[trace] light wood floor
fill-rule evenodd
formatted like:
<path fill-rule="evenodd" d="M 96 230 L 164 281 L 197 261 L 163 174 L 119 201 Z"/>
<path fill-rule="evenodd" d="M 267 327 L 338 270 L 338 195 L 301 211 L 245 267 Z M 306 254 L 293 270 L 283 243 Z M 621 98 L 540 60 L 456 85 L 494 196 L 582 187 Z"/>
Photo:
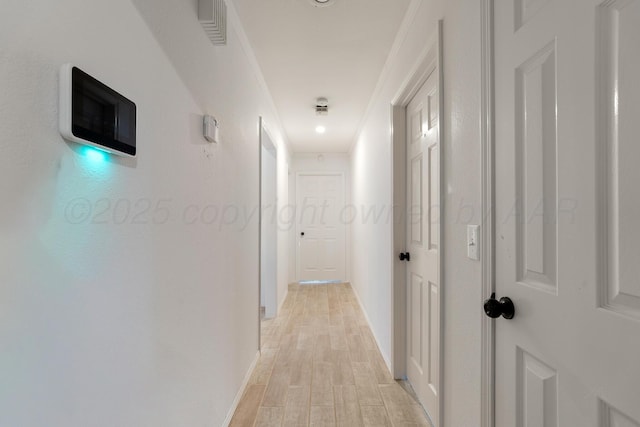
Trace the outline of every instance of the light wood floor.
<path fill-rule="evenodd" d="M 290 285 L 288 296 L 278 317 L 262 322 L 262 354 L 245 393 L 231 421 L 232 427 L 271 426 L 430 426 L 421 407 L 402 383 L 394 381 L 385 364 L 349 283 L 326 285 Z"/>

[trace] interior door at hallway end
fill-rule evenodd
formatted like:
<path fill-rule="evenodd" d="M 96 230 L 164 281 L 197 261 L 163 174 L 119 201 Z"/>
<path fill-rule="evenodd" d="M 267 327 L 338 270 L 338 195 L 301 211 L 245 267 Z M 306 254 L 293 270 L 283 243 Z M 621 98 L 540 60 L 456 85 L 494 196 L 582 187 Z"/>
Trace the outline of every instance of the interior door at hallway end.
<path fill-rule="evenodd" d="M 640 198 L 639 183 L 640 85 L 636 84 L 640 71 L 640 0 L 495 0 L 496 131 L 495 156 L 496 237 L 496 297 L 510 297 L 516 306 L 514 320 L 496 319 L 496 427 L 640 427 L 640 240 Z"/>
<path fill-rule="evenodd" d="M 441 298 L 440 277 L 440 134 L 439 120 L 440 96 L 437 72 L 435 70 L 407 107 L 407 230 L 407 239 L 410 257 L 407 267 L 407 377 L 417 395 L 436 427 L 440 426 L 440 344 L 441 340 L 440 321 Z"/>
<path fill-rule="evenodd" d="M 333 173 L 322 174 L 318 173 L 298 173 L 296 177 L 297 209 L 296 233 L 297 237 L 297 277 L 299 281 L 308 281 L 312 280 L 327 281 L 333 280 L 342 281 L 346 280 L 346 243 L 344 214 L 345 206 L 345 186 L 343 174 Z"/>

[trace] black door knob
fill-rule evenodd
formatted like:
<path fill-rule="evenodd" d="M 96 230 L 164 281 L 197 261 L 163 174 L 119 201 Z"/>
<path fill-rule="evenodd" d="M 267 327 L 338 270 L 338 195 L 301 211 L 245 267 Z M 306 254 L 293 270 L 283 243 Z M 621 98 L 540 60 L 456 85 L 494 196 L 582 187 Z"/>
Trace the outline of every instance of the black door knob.
<path fill-rule="evenodd" d="M 497 318 L 501 316 L 506 319 L 512 319 L 515 314 L 515 308 L 513 303 L 511 299 L 507 297 L 502 297 L 499 301 L 495 299 L 495 293 L 493 293 L 489 299 L 484 302 L 484 310 L 486 315 L 492 318 Z"/>
<path fill-rule="evenodd" d="M 303 232 L 301 232 L 300 235 L 303 236 L 306 234 Z"/>
<path fill-rule="evenodd" d="M 410 261 L 410 253 L 408 252 L 404 253 L 400 253 L 399 258 L 402 261 Z"/>

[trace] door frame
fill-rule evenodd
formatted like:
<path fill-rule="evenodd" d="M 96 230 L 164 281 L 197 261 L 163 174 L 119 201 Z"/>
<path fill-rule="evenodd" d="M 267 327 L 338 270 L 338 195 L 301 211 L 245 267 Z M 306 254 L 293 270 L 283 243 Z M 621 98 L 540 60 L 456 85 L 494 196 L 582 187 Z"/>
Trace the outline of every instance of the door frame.
<path fill-rule="evenodd" d="M 342 207 L 341 212 L 343 213 L 347 206 L 347 182 L 344 171 L 317 171 L 311 170 L 309 171 L 297 171 L 295 174 L 294 191 L 296 210 L 296 217 L 294 230 L 295 244 L 294 242 L 295 266 L 295 278 L 298 283 L 301 279 L 300 274 L 300 241 L 299 236 L 303 211 L 301 206 L 298 206 L 299 188 L 299 178 L 302 176 L 340 176 L 342 185 Z M 348 281 L 348 262 L 350 259 L 348 252 L 349 248 L 347 240 L 348 233 L 347 228 L 348 224 L 343 223 L 345 260 L 343 281 Z"/>
<path fill-rule="evenodd" d="M 262 178 L 263 169 L 262 164 L 263 160 L 262 151 L 264 147 L 274 152 L 276 163 L 276 193 L 277 191 L 277 171 L 278 151 L 273 141 L 272 135 L 269 131 L 262 116 L 259 116 L 258 125 L 258 308 L 258 349 L 260 352 L 262 343 L 261 328 L 261 316 L 262 290 L 263 286 L 262 279 L 262 268 L 263 264 L 262 255 L 262 224 L 263 210 L 262 205 L 263 199 L 262 188 L 263 176 Z M 277 254 L 276 256 L 276 312 L 276 316 L 279 308 L 277 302 L 278 300 L 277 291 L 278 287 L 277 278 Z M 264 140 L 264 135 L 268 136 L 268 141 Z M 276 247 L 277 245 L 277 233 L 276 235 Z M 277 209 L 276 205 L 273 209 Z"/>
<path fill-rule="evenodd" d="M 439 99 L 440 165 L 440 197 L 439 204 L 440 254 L 439 267 L 441 292 L 439 292 L 440 316 L 440 333 L 439 402 L 440 424 L 444 426 L 444 366 L 445 362 L 444 355 L 445 328 L 444 317 L 445 308 L 444 300 L 446 277 L 444 269 L 445 239 L 444 225 L 445 209 L 444 202 L 445 190 L 444 168 L 445 138 L 445 125 L 443 55 L 443 20 L 438 20 L 436 33 L 428 39 L 414 66 L 410 69 L 391 102 L 391 136 L 392 154 L 391 159 L 392 181 L 393 220 L 390 253 L 393 261 L 392 270 L 393 283 L 391 293 L 393 315 L 391 333 L 392 349 L 391 362 L 394 378 L 405 379 L 407 371 L 407 321 L 406 264 L 398 259 L 398 254 L 405 251 L 407 243 L 406 203 L 407 199 L 406 160 L 406 146 L 407 142 L 406 127 L 406 109 L 411 101 L 433 72 L 438 72 Z"/>
<path fill-rule="evenodd" d="M 495 120 L 494 87 L 495 83 L 494 74 L 495 70 L 494 53 L 494 0 L 481 0 L 481 115 L 480 119 L 481 131 L 481 204 L 482 220 L 480 234 L 481 285 L 482 289 L 481 300 L 477 302 L 479 307 L 495 290 L 495 193 L 494 138 Z M 481 319 L 481 427 L 495 427 L 495 323 L 489 317 L 482 314 Z"/>

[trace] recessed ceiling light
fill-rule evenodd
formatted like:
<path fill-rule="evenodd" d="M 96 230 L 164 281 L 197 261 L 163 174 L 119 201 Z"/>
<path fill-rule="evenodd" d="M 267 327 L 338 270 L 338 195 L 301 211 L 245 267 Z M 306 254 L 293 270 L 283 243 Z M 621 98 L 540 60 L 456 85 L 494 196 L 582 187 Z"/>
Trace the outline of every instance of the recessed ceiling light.
<path fill-rule="evenodd" d="M 332 5 L 334 2 L 334 0 L 309 0 L 314 6 L 319 7 L 326 7 Z"/>
<path fill-rule="evenodd" d="M 323 126 L 317 126 L 316 128 L 316 132 L 319 134 L 324 134 L 326 132 L 326 128 Z"/>

